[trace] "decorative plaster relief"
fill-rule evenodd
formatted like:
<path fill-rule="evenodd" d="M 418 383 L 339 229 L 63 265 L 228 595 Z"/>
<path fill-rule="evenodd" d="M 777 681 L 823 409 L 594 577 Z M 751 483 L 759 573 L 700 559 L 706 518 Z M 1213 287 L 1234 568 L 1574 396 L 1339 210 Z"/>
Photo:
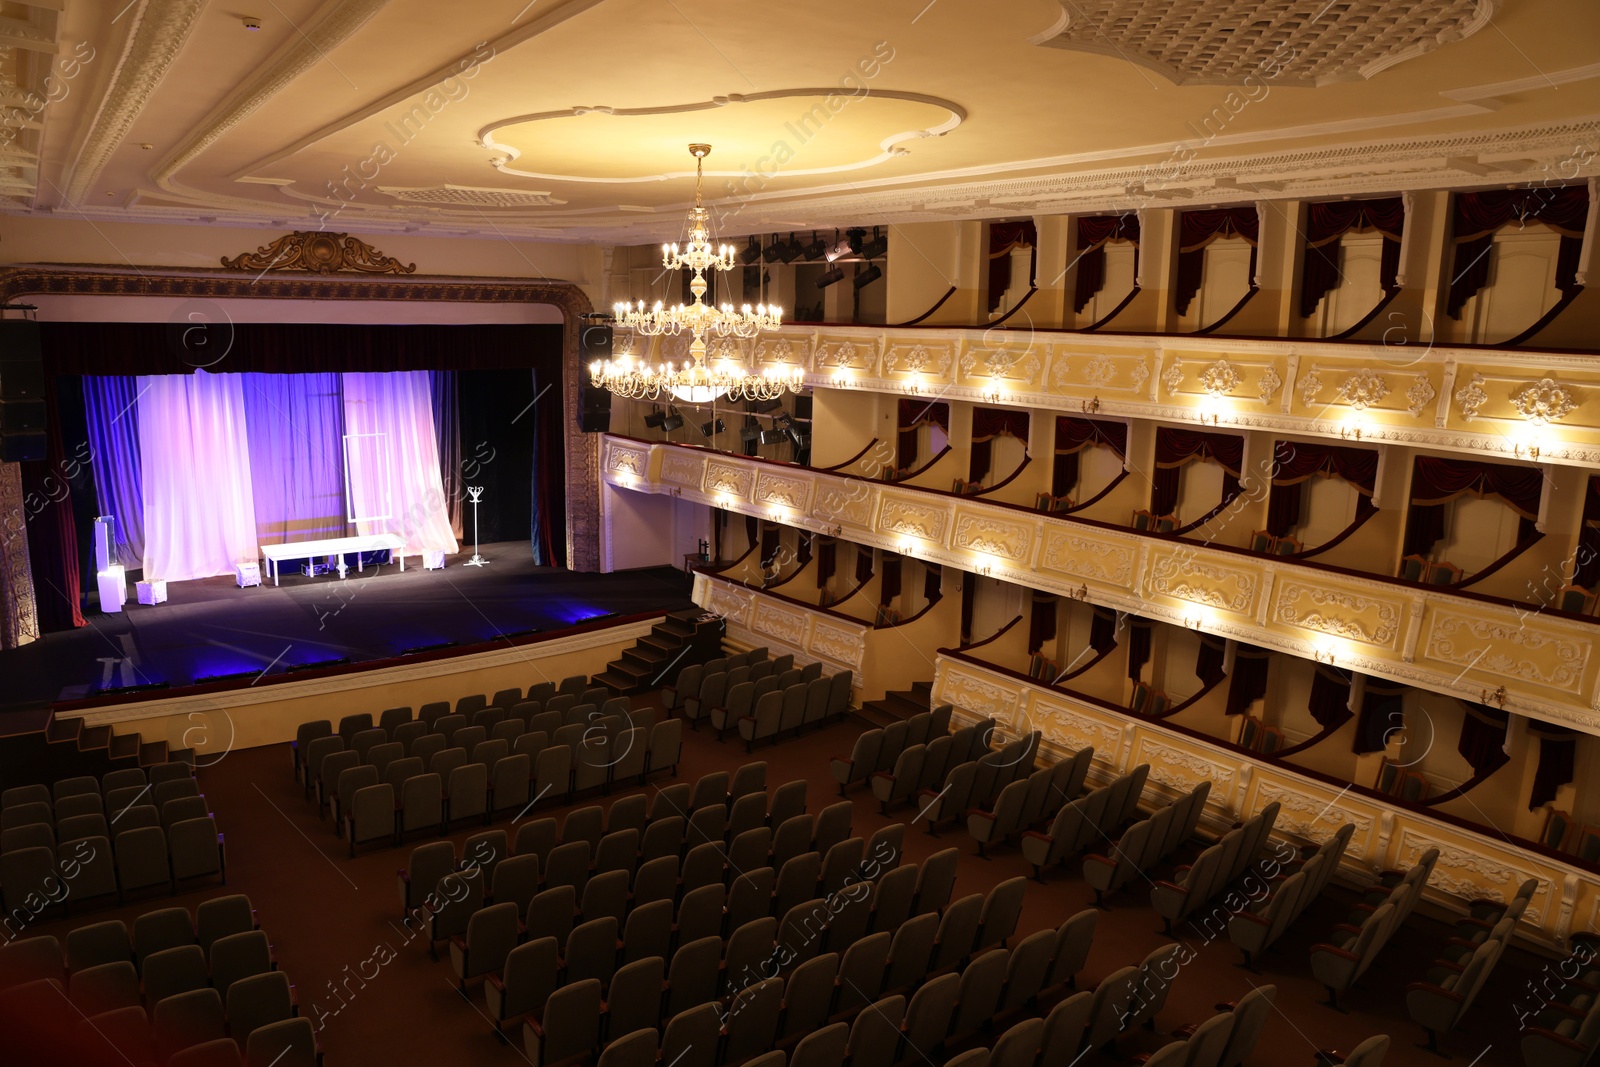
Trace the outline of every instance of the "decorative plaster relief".
<path fill-rule="evenodd" d="M 669 449 L 664 452 L 660 476 L 662 481 L 693 488 L 700 488 L 705 470 L 705 457 L 677 449 Z"/>
<path fill-rule="evenodd" d="M 1069 531 L 1047 528 L 1042 563 L 1044 568 L 1080 578 L 1098 580 L 1126 589 L 1132 582 L 1135 553 L 1131 547 L 1113 542 L 1084 536 Z"/>
<path fill-rule="evenodd" d="M 1251 571 L 1199 561 L 1192 553 L 1180 551 L 1157 559 L 1148 574 L 1148 588 L 1150 592 L 1242 614 L 1248 613 L 1254 597 L 1256 577 Z"/>
<path fill-rule="evenodd" d="M 804 509 L 812 482 L 804 478 L 765 470 L 760 470 L 756 479 L 754 499 L 759 504 L 774 504 L 796 510 Z"/>
<path fill-rule="evenodd" d="M 965 548 L 998 556 L 1014 561 L 1027 559 L 1032 533 L 1031 527 L 984 516 L 962 515 L 957 522 L 953 547 Z"/>
<path fill-rule="evenodd" d="M 1532 613 L 1518 622 L 1485 620 L 1435 606 L 1428 623 L 1428 637 L 1424 653 L 1426 657 L 1493 676 L 1504 676 L 1569 692 L 1577 692 L 1584 678 L 1592 641 L 1574 640 L 1555 634 Z"/>
<path fill-rule="evenodd" d="M 892 497 L 886 494 L 880 510 L 878 527 L 881 532 L 900 534 L 942 543 L 948 522 L 951 508 L 947 505 L 933 505 Z"/>
<path fill-rule="evenodd" d="M 749 499 L 755 471 L 750 467 L 733 465 L 717 461 L 712 461 L 707 465 L 705 484 L 706 491 L 725 493 L 741 499 Z"/>
<path fill-rule="evenodd" d="M 1386 648 L 1392 647 L 1400 631 L 1401 609 L 1400 604 L 1326 586 L 1285 579 L 1278 589 L 1276 620 L 1285 624 Z"/>

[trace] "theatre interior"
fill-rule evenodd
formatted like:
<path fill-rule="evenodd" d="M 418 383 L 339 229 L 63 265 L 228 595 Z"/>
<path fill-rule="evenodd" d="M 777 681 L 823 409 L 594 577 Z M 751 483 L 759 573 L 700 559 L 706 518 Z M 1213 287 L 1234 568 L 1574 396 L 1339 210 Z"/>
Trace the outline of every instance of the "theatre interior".
<path fill-rule="evenodd" d="M 0 1064 L 22 1067 L 1108 1067 L 1578 1067 L 1600 1061 L 1600 11 L 1590 0 L 811 0 L 803 5 L 664 0 L 3 0 L 0 31 Z"/>

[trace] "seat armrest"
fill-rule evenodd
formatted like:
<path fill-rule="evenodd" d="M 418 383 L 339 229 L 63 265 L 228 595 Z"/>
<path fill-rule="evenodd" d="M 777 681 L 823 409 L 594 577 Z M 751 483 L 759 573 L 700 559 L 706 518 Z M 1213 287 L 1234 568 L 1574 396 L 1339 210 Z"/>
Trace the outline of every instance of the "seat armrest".
<path fill-rule="evenodd" d="M 1406 984 L 1407 993 L 1421 991 L 1459 1003 L 1464 1000 L 1463 995 L 1428 982 L 1422 981 L 1416 981 Z"/>
<path fill-rule="evenodd" d="M 1354 961 L 1360 958 L 1357 954 L 1327 943 L 1320 943 L 1312 946 L 1310 950 L 1311 954 L 1323 953 L 1333 955 Z"/>

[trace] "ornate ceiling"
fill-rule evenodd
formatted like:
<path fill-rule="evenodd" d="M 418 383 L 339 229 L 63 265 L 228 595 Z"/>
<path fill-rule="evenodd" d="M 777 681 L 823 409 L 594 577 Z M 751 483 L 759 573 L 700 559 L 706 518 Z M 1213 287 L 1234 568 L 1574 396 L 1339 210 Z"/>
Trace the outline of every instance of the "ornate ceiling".
<path fill-rule="evenodd" d="M 1588 0 L 1203 0 L 1182 4 L 1141 0 L 885 0 L 874 5 L 828 0 L 781 6 L 717 0 L 480 0 L 443 7 L 434 0 L 271 0 L 248 29 L 240 7 L 207 0 L 0 1 L 0 94 L 8 104 L 0 153 L 0 210 L 113 220 L 216 221 L 279 228 L 481 234 L 627 244 L 676 237 L 692 190 L 687 142 L 713 142 L 706 185 L 723 235 L 835 225 L 999 216 L 1577 177 L 1595 170 L 1600 129 L 1600 7 Z"/>

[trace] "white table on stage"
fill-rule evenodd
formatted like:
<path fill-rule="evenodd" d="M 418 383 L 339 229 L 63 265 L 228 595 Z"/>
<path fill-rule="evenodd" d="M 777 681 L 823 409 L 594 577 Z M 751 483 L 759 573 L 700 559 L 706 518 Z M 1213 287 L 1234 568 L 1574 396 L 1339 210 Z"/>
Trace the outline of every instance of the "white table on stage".
<path fill-rule="evenodd" d="M 259 546 L 269 565 L 275 587 L 279 584 L 279 563 L 283 560 L 307 559 L 325 556 L 337 556 L 339 577 L 344 579 L 347 569 L 343 555 L 352 552 L 357 553 L 387 549 L 399 560 L 399 570 L 404 571 L 404 542 L 400 536 L 392 534 L 365 535 Z M 364 568 L 358 554 L 358 572 Z"/>

